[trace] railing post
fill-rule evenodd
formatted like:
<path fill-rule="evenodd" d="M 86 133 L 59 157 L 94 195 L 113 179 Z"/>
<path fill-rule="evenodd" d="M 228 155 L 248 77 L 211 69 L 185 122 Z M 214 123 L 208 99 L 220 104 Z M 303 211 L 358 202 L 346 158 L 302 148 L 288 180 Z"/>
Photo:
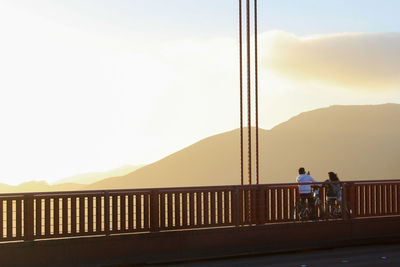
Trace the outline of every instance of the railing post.
<path fill-rule="evenodd" d="M 23 199 L 24 201 L 24 241 L 33 241 L 34 239 L 34 202 L 33 195 L 31 194 L 26 194 Z"/>
<path fill-rule="evenodd" d="M 257 185 L 251 185 L 250 188 L 250 195 L 249 193 L 250 199 L 250 219 L 250 225 L 257 224 L 257 203 L 258 205 L 257 198 Z"/>
<path fill-rule="evenodd" d="M 159 209 L 159 191 L 157 190 L 151 190 L 150 199 L 150 231 L 153 232 L 158 232 L 160 227 L 159 226 L 159 214 L 160 216 Z"/>
<path fill-rule="evenodd" d="M 104 225 L 105 235 L 108 236 L 110 235 L 110 200 L 109 202 L 110 196 L 109 191 L 104 191 Z"/>
<path fill-rule="evenodd" d="M 232 213 L 234 217 L 233 218 L 235 226 L 238 227 L 240 224 L 240 198 L 239 196 L 240 192 L 239 187 L 235 187 L 234 192 L 233 190 L 232 206 L 231 206 L 233 210 Z"/>
<path fill-rule="evenodd" d="M 347 209 L 347 210 L 349 214 L 345 216 L 347 217 L 344 219 L 351 219 L 354 217 L 354 213 L 355 209 L 354 210 L 355 204 L 355 188 L 354 183 L 351 182 L 343 184 L 346 185 L 343 187 L 345 187 L 343 191 L 344 192 L 343 199 L 343 208 L 341 209 Z M 342 212 L 344 216 L 344 214 L 347 212 Z"/>
<path fill-rule="evenodd" d="M 257 212 L 257 224 L 264 224 L 265 210 L 265 201 L 264 203 L 265 195 L 265 191 L 263 187 L 259 185 L 257 185 L 257 208 L 256 206 Z"/>

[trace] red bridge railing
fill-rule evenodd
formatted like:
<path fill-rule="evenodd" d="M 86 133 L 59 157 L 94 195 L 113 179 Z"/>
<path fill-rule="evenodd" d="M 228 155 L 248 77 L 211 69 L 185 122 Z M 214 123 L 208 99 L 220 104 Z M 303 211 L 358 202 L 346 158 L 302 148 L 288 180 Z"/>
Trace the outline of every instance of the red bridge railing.
<path fill-rule="evenodd" d="M 297 199 L 298 189 L 297 184 L 273 184 L 269 185 L 235 186 L 148 189 L 132 190 L 83 191 L 15 194 L 0 194 L 0 241 L 30 241 L 40 239 L 97 235 L 108 235 L 126 233 L 139 233 L 186 229 L 238 226 L 245 226 L 258 224 L 277 223 L 293 221 L 293 208 Z M 382 216 L 400 216 L 400 180 L 387 180 L 385 181 L 369 181 L 347 182 L 342 183 L 343 191 L 343 200 L 352 211 L 351 216 L 342 219 L 352 219 Z M 326 191 L 323 187 L 321 191 L 321 200 L 325 202 Z"/>
<path fill-rule="evenodd" d="M 377 181 L 373 182 L 358 182 L 354 183 L 353 187 L 351 188 L 353 192 L 350 192 L 352 197 L 351 201 L 354 202 L 354 207 L 355 217 L 365 217 L 386 216 L 399 215 L 400 211 L 400 185 L 399 181 L 388 181 L 382 182 Z"/>

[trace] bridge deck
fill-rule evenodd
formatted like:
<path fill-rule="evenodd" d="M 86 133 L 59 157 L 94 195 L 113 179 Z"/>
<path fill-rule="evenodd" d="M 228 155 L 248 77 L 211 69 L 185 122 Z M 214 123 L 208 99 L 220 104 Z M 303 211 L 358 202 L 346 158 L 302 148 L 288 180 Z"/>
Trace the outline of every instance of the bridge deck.
<path fill-rule="evenodd" d="M 243 256 L 309 249 L 331 248 L 363 244 L 374 244 L 384 242 L 400 242 L 400 215 L 395 217 L 373 218 L 366 218 L 354 220 L 342 220 L 322 222 L 290 223 L 281 223 L 252 226 L 176 231 L 167 231 L 155 233 L 118 235 L 81 238 L 53 239 L 37 241 L 0 244 L 0 265 L 26 266 L 34 263 L 42 266 L 69 265 L 97 266 L 123 264 L 149 264 L 237 256 Z"/>
<path fill-rule="evenodd" d="M 24 265 L 32 263 L 53 265 L 60 264 L 84 263 L 90 265 L 100 261 L 111 264 L 126 263 L 139 263 L 209 258 L 215 257 L 289 251 L 307 248 L 311 249 L 400 240 L 400 179 L 387 181 L 347 182 L 342 184 L 344 202 L 352 212 L 338 219 L 313 222 L 303 222 L 295 221 L 292 211 L 296 200 L 297 188 L 296 184 L 262 185 L 241 187 L 235 186 L 125 190 L 35 193 L 25 194 L 0 194 L 0 238 L 0 263 L 19 264 Z M 322 205 L 324 205 L 326 192 L 322 190 Z"/>
<path fill-rule="evenodd" d="M 242 266 L 255 267 L 259 266 L 280 267 L 291 267 L 295 266 L 299 267 L 304 266 L 304 267 L 321 266 L 327 267 L 346 266 L 358 266 L 362 267 L 371 266 L 400 266 L 400 244 L 376 245 L 339 248 L 326 250 L 315 250 L 301 251 L 293 253 L 282 253 L 271 255 L 264 255 L 249 257 L 242 257 L 208 260 L 193 262 L 185 262 L 169 264 L 165 264 L 165 266 L 177 266 L 200 267 L 205 266 L 209 267 L 230 266 Z"/>

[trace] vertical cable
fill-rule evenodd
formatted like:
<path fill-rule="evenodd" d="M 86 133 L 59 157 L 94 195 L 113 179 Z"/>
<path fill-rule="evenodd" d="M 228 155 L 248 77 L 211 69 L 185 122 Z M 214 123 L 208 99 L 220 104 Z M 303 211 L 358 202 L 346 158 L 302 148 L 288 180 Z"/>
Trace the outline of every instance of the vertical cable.
<path fill-rule="evenodd" d="M 247 39 L 247 84 L 248 116 L 248 176 L 249 184 L 250 186 L 252 182 L 251 171 L 251 93 L 250 95 L 251 89 L 251 84 L 250 59 L 250 4 L 250 0 L 246 0 L 246 12 L 247 16 L 246 17 Z"/>
<path fill-rule="evenodd" d="M 254 23 L 255 53 L 255 100 L 256 130 L 256 184 L 259 184 L 259 159 L 258 128 L 258 53 L 257 26 L 257 0 L 254 0 Z"/>
<path fill-rule="evenodd" d="M 240 58 L 239 62 L 240 66 L 240 161 L 241 167 L 240 165 L 241 171 L 241 184 L 242 186 L 244 182 L 243 175 L 243 89 L 242 58 L 242 0 L 239 0 L 239 46 L 240 52 L 239 50 Z"/>

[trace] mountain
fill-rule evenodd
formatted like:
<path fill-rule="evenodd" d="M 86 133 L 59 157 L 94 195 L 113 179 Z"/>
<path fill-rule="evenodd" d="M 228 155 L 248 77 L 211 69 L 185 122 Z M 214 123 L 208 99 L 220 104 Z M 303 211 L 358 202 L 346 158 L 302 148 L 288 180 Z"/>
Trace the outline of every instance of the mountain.
<path fill-rule="evenodd" d="M 312 176 L 318 180 L 326 180 L 328 171 L 336 171 L 342 180 L 387 179 L 400 178 L 400 144 L 397 140 L 400 136 L 400 104 L 385 104 L 383 105 L 348 106 L 333 106 L 302 113 L 279 125 L 270 130 L 259 129 L 259 169 L 260 183 L 279 183 L 294 182 L 297 175 L 297 169 L 302 166 L 311 171 Z M 90 185 L 84 189 L 133 188 L 220 185 L 240 184 L 240 133 L 238 129 L 209 137 L 143 168 L 123 176 L 109 178 Z M 244 133 L 244 175 L 245 183 L 247 183 L 247 128 Z M 252 153 L 253 166 L 252 170 L 254 183 L 255 136 L 252 128 L 252 138 L 253 142 Z"/>
<path fill-rule="evenodd" d="M 47 182 L 43 181 L 29 181 L 31 182 L 26 182 L 19 185 L 15 186 L 4 184 L 0 184 L 0 193 L 12 193 L 35 192 L 40 192 L 61 191 L 70 191 L 81 190 L 83 189 L 85 185 L 73 183 L 68 183 L 53 185 L 49 185 Z"/>
<path fill-rule="evenodd" d="M 142 167 L 143 166 L 137 166 L 127 165 L 122 167 L 108 171 L 104 172 L 96 172 L 77 175 L 70 177 L 62 179 L 53 184 L 49 184 L 44 181 L 31 181 L 20 184 L 16 186 L 5 184 L 0 184 L 0 193 L 11 193 L 34 192 L 39 192 L 62 191 L 71 191 L 82 190 L 87 185 L 109 177 L 128 174 Z"/>
<path fill-rule="evenodd" d="M 119 168 L 108 171 L 102 172 L 96 172 L 90 173 L 80 174 L 65 178 L 61 179 L 54 183 L 55 184 L 70 183 L 89 184 L 102 180 L 106 178 L 117 176 L 121 176 L 132 172 L 144 166 L 144 165 L 133 166 L 131 165 L 126 165 Z"/>
<path fill-rule="evenodd" d="M 14 193 L 17 191 L 12 191 L 16 188 L 15 187 L 7 184 L 0 183 L 0 193 Z"/>

